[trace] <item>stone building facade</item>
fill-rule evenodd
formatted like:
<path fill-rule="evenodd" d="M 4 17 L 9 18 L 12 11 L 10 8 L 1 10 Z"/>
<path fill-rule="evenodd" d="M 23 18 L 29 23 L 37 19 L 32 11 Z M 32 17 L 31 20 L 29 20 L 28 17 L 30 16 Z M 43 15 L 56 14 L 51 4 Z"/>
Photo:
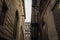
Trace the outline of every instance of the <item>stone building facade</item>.
<path fill-rule="evenodd" d="M 59 24 L 60 24 L 60 21 L 59 21 L 60 20 L 60 14 L 59 13 L 60 13 L 60 0 L 39 0 L 39 2 L 35 0 L 35 1 L 32 1 L 32 18 L 31 18 L 31 33 L 32 35 L 31 36 L 32 36 L 32 40 L 35 40 L 36 39 L 36 40 L 60 40 L 60 30 L 59 30 L 60 28 L 59 29 L 60 25 Z M 33 35 L 34 33 L 36 33 L 36 35 Z M 39 6 L 36 5 L 39 3 Z M 35 14 L 37 14 L 36 17 Z M 37 31 L 35 32 L 35 31 Z M 40 3 L 39 2 L 40 2 Z M 37 9 L 38 9 L 38 10 Z M 35 11 L 36 10 L 36 11 Z M 38 12 L 37 11 L 38 11 Z M 37 20 L 37 21 L 36 21 Z M 37 28 L 37 29 L 36 29 Z M 36 32 L 37 32 L 37 33 Z"/>
<path fill-rule="evenodd" d="M 24 33 L 24 40 L 31 40 L 31 33 L 30 30 L 31 32 L 30 27 L 31 29 L 31 23 L 29 22 L 25 22 Z"/>
<path fill-rule="evenodd" d="M 0 40 L 24 40 L 24 36 L 23 38 L 24 33 L 23 30 L 25 17 L 25 11 L 24 4 L 24 0 L 0 0 Z M 22 20 L 22 21 L 21 22 L 21 20 Z"/>
<path fill-rule="evenodd" d="M 40 10 L 39 12 L 40 5 L 40 1 L 42 0 L 32 0 L 32 8 L 31 21 L 31 40 L 38 40 L 38 30 L 40 30 L 39 28 L 40 26 L 40 16 L 39 18 L 40 14 Z M 39 32 L 40 32 L 41 31 L 39 31 Z"/>

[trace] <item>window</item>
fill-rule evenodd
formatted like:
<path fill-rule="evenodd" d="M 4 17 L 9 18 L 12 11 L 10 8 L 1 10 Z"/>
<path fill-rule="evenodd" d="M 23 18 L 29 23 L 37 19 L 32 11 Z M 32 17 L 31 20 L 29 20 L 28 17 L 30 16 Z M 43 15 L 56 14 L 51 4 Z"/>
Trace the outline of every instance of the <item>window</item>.
<path fill-rule="evenodd" d="M 2 4 L 2 8 L 0 14 L 0 25 L 3 25 L 6 12 L 8 8 L 6 3 L 5 0 L 3 0 Z"/>
<path fill-rule="evenodd" d="M 16 34 L 17 28 L 18 16 L 18 11 L 16 11 L 15 18 L 14 27 L 13 36 L 16 40 Z"/>
<path fill-rule="evenodd" d="M 37 0 L 32 0 L 33 3 L 32 4 L 34 7 L 37 3 Z"/>

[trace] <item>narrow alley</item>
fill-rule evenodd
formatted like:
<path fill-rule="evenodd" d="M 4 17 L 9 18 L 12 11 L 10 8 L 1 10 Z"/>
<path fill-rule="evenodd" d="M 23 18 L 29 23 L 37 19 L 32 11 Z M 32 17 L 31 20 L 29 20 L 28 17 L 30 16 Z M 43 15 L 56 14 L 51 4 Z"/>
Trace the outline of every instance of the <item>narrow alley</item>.
<path fill-rule="evenodd" d="M 60 11 L 60 0 L 0 0 L 0 40 L 60 40 L 60 13 L 59 15 Z"/>

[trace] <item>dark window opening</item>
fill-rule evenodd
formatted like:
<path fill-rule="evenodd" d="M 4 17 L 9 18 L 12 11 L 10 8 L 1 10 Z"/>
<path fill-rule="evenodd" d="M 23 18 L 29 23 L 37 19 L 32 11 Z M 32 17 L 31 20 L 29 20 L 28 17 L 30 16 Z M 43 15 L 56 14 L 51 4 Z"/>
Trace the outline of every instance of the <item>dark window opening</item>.
<path fill-rule="evenodd" d="M 35 6 L 37 4 L 37 0 L 31 0 L 33 1 L 32 5 Z"/>
<path fill-rule="evenodd" d="M 2 7 L 0 15 L 0 24 L 3 25 L 6 12 L 8 8 L 6 3 L 5 0 L 3 0 L 2 5 Z"/>
<path fill-rule="evenodd" d="M 15 17 L 14 28 L 13 35 L 14 39 L 16 39 L 16 35 L 17 31 L 16 33 L 17 29 L 17 28 L 18 16 L 18 11 L 16 11 Z"/>

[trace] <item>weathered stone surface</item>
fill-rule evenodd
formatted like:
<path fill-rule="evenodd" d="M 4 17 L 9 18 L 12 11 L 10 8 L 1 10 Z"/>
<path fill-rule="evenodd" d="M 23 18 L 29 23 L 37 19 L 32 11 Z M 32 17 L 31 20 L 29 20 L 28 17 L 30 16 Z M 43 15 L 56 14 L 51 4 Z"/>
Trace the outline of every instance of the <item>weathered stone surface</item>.
<path fill-rule="evenodd" d="M 0 34 L 1 35 L 0 38 L 2 36 L 4 38 L 8 40 L 16 40 L 14 39 L 19 40 L 24 40 L 24 35 L 23 37 L 24 33 L 23 30 L 25 17 L 25 13 L 24 10 L 26 10 L 22 8 L 24 8 L 23 1 L 22 0 L 0 0 L 0 14 L 1 16 L 1 12 L 2 8 L 1 10 L 3 3 L 3 1 L 4 1 L 6 5 L 5 5 L 7 8 L 6 12 L 5 10 L 4 10 L 6 14 L 5 15 L 3 25 L 3 30 L 0 30 L 3 31 L 2 35 Z M 13 37 L 14 33 L 14 31 L 13 33 L 14 29 L 15 25 L 14 27 L 15 24 L 17 25 L 16 28 L 17 32 L 16 30 L 16 38 L 14 38 L 14 35 Z M 16 17 L 16 14 L 18 14 L 18 18 L 17 23 L 15 23 Z M 16 13 L 17 10 L 18 13 Z M 1 19 L 1 18 L 0 17 L 0 19 Z M 0 25 L 1 25 L 1 24 L 0 23 Z M 2 32 L 0 32 L 0 33 L 1 33 Z"/>

